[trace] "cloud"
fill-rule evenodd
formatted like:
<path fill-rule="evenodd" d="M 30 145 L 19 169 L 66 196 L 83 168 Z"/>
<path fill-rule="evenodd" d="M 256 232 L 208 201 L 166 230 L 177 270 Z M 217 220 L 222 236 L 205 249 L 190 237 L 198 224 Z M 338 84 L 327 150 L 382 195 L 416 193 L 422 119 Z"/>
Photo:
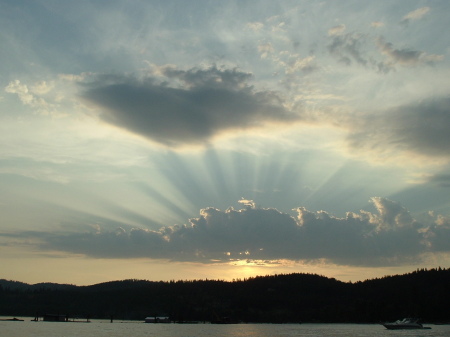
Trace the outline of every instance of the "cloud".
<path fill-rule="evenodd" d="M 14 80 L 9 83 L 5 88 L 5 92 L 12 94 L 16 94 L 24 105 L 27 105 L 31 107 L 36 109 L 40 113 L 45 115 L 52 114 L 56 114 L 54 105 L 49 103 L 43 98 L 41 96 L 46 94 L 52 90 L 54 84 L 43 81 L 36 83 L 29 88 L 26 84 L 22 84 L 19 80 Z"/>
<path fill-rule="evenodd" d="M 384 22 L 379 21 L 375 21 L 371 23 L 371 27 L 378 28 L 384 27 L 385 26 Z"/>
<path fill-rule="evenodd" d="M 328 35 L 331 36 L 341 35 L 346 30 L 346 26 L 344 24 L 340 24 L 342 25 L 335 26 L 329 29 L 328 31 Z"/>
<path fill-rule="evenodd" d="M 439 215 L 435 215 L 432 211 L 429 215 L 433 222 L 429 229 L 425 233 L 425 237 L 426 235 L 428 241 L 432 243 L 433 249 L 437 252 L 448 252 L 448 248 L 450 240 L 450 218 Z"/>
<path fill-rule="evenodd" d="M 13 94 L 17 94 L 19 98 L 22 102 L 23 103 L 27 105 L 34 105 L 36 100 L 36 99 L 25 84 L 21 84 L 19 80 L 17 80 L 10 82 L 5 88 L 5 92 Z"/>
<path fill-rule="evenodd" d="M 253 200 L 250 200 L 243 198 L 237 202 L 251 208 L 254 208 L 256 205 Z"/>
<path fill-rule="evenodd" d="M 249 22 L 251 23 L 247 23 L 247 25 L 246 25 L 249 29 L 254 31 L 257 32 L 263 29 L 264 28 L 264 24 L 260 22 Z"/>
<path fill-rule="evenodd" d="M 32 92 L 38 95 L 42 95 L 46 94 L 52 90 L 54 86 L 54 83 L 49 83 L 45 81 L 41 81 L 37 83 L 33 85 L 33 86 L 31 89 Z"/>
<path fill-rule="evenodd" d="M 382 73 L 386 73 L 395 69 L 396 65 L 407 66 L 432 65 L 443 60 L 444 55 L 428 54 L 425 52 L 417 50 L 405 48 L 395 48 L 393 44 L 387 41 L 382 37 L 372 37 L 355 32 L 345 33 L 345 24 L 331 28 L 328 32 L 328 37 L 331 41 L 327 46 L 328 52 L 340 62 L 349 66 L 355 63 L 365 67 Z M 379 22 L 373 22 L 372 27 L 379 27 L 383 24 Z M 372 48 L 375 46 L 378 50 L 378 52 Z"/>
<path fill-rule="evenodd" d="M 302 72 L 304 76 L 305 74 L 312 73 L 320 68 L 315 64 L 315 56 L 311 55 L 303 58 L 296 54 L 292 54 L 288 52 L 281 52 L 278 57 L 273 57 L 273 59 L 277 64 L 283 68 L 286 74 L 293 74 L 297 72 Z"/>
<path fill-rule="evenodd" d="M 405 23 L 406 24 L 410 22 L 411 21 L 419 20 L 420 19 L 430 11 L 430 8 L 428 7 L 423 7 L 421 8 L 420 8 L 410 12 L 403 17 L 401 21 L 401 23 Z"/>
<path fill-rule="evenodd" d="M 368 64 L 368 60 L 363 56 L 362 47 L 365 42 L 365 39 L 363 35 L 355 33 L 351 33 L 343 34 L 344 28 L 337 29 L 342 26 L 339 26 L 331 29 L 331 34 L 329 30 L 329 35 L 332 39 L 330 44 L 328 44 L 327 48 L 330 54 L 338 59 L 338 61 L 347 65 L 350 65 L 354 62 L 361 65 L 365 66 Z"/>
<path fill-rule="evenodd" d="M 286 27 L 286 23 L 285 22 L 281 22 L 275 25 L 272 25 L 272 32 L 286 32 L 285 25 Z"/>
<path fill-rule="evenodd" d="M 431 98 L 414 104 L 404 105 L 375 115 L 367 116 L 359 121 L 354 121 L 347 140 L 352 148 L 365 152 L 377 152 L 382 153 L 399 151 L 402 152 L 412 152 L 423 156 L 450 159 L 450 134 L 448 131 L 450 128 L 450 96 Z"/>
<path fill-rule="evenodd" d="M 262 43 L 258 45 L 258 50 L 261 54 L 261 58 L 264 59 L 266 59 L 270 54 L 274 52 L 274 48 L 273 48 L 272 44 L 267 42 L 268 43 Z"/>
<path fill-rule="evenodd" d="M 383 198 L 371 198 L 376 212 L 361 211 L 357 213 L 348 212 L 345 218 L 336 217 L 324 211 L 312 212 L 303 207 L 297 208 L 295 217 L 272 208 L 255 208 L 252 200 L 244 209 L 238 210 L 231 208 L 224 211 L 213 208 L 202 209 L 198 218 L 191 219 L 188 225 L 164 227 L 157 231 L 136 228 L 129 230 L 119 228 L 115 231 L 106 231 L 96 230 L 90 233 L 17 233 L 16 238 L 24 237 L 29 241 L 30 237 L 40 240 L 39 248 L 48 251 L 61 251 L 85 255 L 97 258 L 149 258 L 210 263 L 249 260 L 256 262 L 268 260 L 290 260 L 299 261 L 323 259 L 334 263 L 367 266 L 400 264 L 420 260 L 422 253 L 450 252 L 450 241 L 441 238 L 450 238 L 450 219 L 440 215 L 428 214 L 425 222 L 419 222 L 399 203 Z"/>
<path fill-rule="evenodd" d="M 100 76 L 93 82 L 84 84 L 83 98 L 100 107 L 102 112 L 100 116 L 104 121 L 167 146 L 175 147 L 187 144 L 204 144 L 216 136 L 230 130 L 243 130 L 263 126 L 269 123 L 290 123 L 300 119 L 299 115 L 286 110 L 281 99 L 276 93 L 268 91 L 257 91 L 247 83 L 251 75 L 235 69 L 220 69 L 216 68 L 181 70 L 174 67 L 161 67 L 151 76 L 140 79 L 130 76 Z M 163 78 L 158 78 L 159 73 Z"/>
<path fill-rule="evenodd" d="M 383 38 L 377 38 L 377 45 L 382 54 L 388 57 L 388 61 L 391 65 L 395 64 L 406 65 L 412 66 L 420 64 L 432 64 L 439 61 L 443 60 L 443 55 L 428 54 L 424 52 L 408 49 L 395 49 L 391 43 L 385 42 Z"/>
<path fill-rule="evenodd" d="M 261 59 L 268 59 L 274 62 L 275 65 L 284 69 L 285 74 L 293 74 L 297 72 L 302 72 L 304 75 L 315 71 L 320 68 L 315 64 L 315 55 L 310 55 L 306 57 L 302 57 L 296 53 L 292 53 L 286 50 L 275 52 L 275 48 L 273 46 L 270 42 L 265 42 L 258 45 L 258 51 L 260 54 Z"/>
<path fill-rule="evenodd" d="M 450 174 L 438 174 L 431 176 L 428 181 L 440 187 L 444 187 L 446 188 L 450 187 Z"/>

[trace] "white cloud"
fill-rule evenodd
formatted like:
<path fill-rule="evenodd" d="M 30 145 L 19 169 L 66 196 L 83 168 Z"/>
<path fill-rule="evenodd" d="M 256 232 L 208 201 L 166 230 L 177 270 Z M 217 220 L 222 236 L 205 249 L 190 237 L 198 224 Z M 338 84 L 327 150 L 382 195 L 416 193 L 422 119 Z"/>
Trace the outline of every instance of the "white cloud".
<path fill-rule="evenodd" d="M 285 22 L 281 22 L 276 25 L 273 25 L 272 27 L 272 31 L 275 32 L 283 32 L 287 31 L 285 29 L 286 24 Z"/>
<path fill-rule="evenodd" d="M 403 23 L 407 23 L 411 21 L 419 20 L 420 19 L 424 16 L 430 11 L 430 7 L 423 7 L 418 9 L 417 9 L 408 13 L 403 17 L 401 22 Z"/>
<path fill-rule="evenodd" d="M 385 26 L 385 23 L 380 21 L 375 21 L 371 23 L 371 26 L 375 28 L 380 28 Z"/>
<path fill-rule="evenodd" d="M 335 26 L 333 27 L 328 30 L 328 35 L 331 36 L 342 35 L 346 29 L 346 25 L 345 24 L 341 24 L 337 26 Z"/>
<path fill-rule="evenodd" d="M 314 65 L 315 57 L 314 55 L 311 55 L 304 58 L 298 57 L 299 58 L 294 58 L 293 61 L 288 63 L 286 69 L 286 73 L 288 74 L 293 73 L 297 71 L 303 71 L 305 72 L 312 71 L 318 68 Z"/>
<path fill-rule="evenodd" d="M 265 42 L 267 43 L 262 43 L 258 45 L 258 51 L 260 52 L 261 56 L 262 59 L 266 59 L 270 54 L 274 52 L 274 49 L 271 43 Z"/>
<path fill-rule="evenodd" d="M 36 83 L 32 86 L 30 91 L 37 95 L 44 95 L 48 93 L 53 89 L 55 84 L 53 83 L 49 83 L 45 81 L 41 81 L 37 83 Z"/>
<path fill-rule="evenodd" d="M 17 94 L 22 102 L 27 105 L 33 105 L 35 101 L 35 97 L 29 92 L 27 85 L 23 84 L 21 84 L 19 80 L 15 80 L 11 82 L 5 88 L 5 92 L 13 94 Z"/>
<path fill-rule="evenodd" d="M 246 206 L 246 207 L 255 208 L 256 205 L 255 204 L 253 200 L 250 200 L 242 198 L 242 199 L 238 201 L 240 203 Z"/>
<path fill-rule="evenodd" d="M 250 22 L 252 23 L 248 23 L 247 26 L 250 29 L 256 32 L 257 32 L 263 29 L 264 28 L 264 24 L 260 22 Z"/>
<path fill-rule="evenodd" d="M 92 74 L 94 73 L 84 72 L 79 75 L 71 74 L 59 74 L 58 77 L 59 78 L 65 81 L 72 82 L 81 82 L 90 76 L 94 75 Z"/>
<path fill-rule="evenodd" d="M 5 88 L 5 92 L 12 94 L 16 94 L 24 105 L 26 105 L 36 109 L 37 112 L 44 115 L 55 114 L 55 109 L 54 105 L 48 102 L 42 96 L 50 92 L 53 88 L 53 84 L 42 81 L 34 84 L 29 88 L 26 84 L 22 84 L 19 80 L 14 80 L 9 83 Z"/>

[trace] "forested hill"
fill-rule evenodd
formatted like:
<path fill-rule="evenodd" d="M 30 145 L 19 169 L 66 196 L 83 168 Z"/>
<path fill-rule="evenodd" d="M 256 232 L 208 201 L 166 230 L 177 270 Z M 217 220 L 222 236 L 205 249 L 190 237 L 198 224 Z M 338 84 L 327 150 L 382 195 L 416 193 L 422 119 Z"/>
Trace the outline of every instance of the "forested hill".
<path fill-rule="evenodd" d="M 347 283 L 313 274 L 292 274 L 257 277 L 229 282 L 214 280 L 155 282 L 140 280 L 115 281 L 88 286 L 80 286 L 45 283 L 33 285 L 14 281 L 0 280 L 0 316 L 28 316 L 33 317 L 37 314 L 51 313 L 69 315 L 69 317 L 89 318 L 142 319 L 148 316 L 168 316 L 174 321 L 188 321 L 271 322 L 275 323 L 292 322 L 373 322 L 388 321 L 409 316 L 418 317 L 427 322 L 450 322 L 450 269 L 437 269 L 428 270 L 422 269 L 403 275 L 391 276 L 354 283 Z"/>

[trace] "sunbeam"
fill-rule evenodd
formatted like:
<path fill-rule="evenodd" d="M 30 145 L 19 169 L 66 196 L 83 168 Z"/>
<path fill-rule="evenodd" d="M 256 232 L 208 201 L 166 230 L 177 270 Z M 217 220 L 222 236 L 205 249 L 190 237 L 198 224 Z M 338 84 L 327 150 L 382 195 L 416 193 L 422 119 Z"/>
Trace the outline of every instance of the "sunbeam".
<path fill-rule="evenodd" d="M 297 271 L 316 271 L 356 280 L 358 271 L 364 276 L 444 261 L 448 262 L 450 195 L 450 126 L 448 5 L 443 1 L 422 0 L 420 4 L 404 1 L 362 2 L 346 0 L 260 2 L 242 1 L 187 3 L 177 7 L 168 2 L 139 1 L 106 3 L 87 0 L 62 6 L 53 1 L 2 1 L 0 13 L 2 40 L 0 71 L 0 256 L 5 278 L 27 277 L 13 261 L 32 269 L 30 280 L 39 278 L 34 264 L 46 263 L 41 274 L 61 279 L 63 262 L 52 268 L 51 257 L 67 262 L 66 275 L 88 272 L 80 281 L 137 276 L 155 279 L 202 277 L 233 278 L 240 275 Z"/>

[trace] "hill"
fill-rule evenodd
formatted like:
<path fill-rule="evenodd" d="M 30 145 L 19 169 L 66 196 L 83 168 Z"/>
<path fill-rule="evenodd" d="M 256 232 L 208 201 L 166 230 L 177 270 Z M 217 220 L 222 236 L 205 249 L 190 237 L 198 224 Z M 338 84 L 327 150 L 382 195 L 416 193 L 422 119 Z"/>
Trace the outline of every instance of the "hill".
<path fill-rule="evenodd" d="M 115 281 L 86 286 L 62 285 L 47 283 L 33 285 L 12 281 L 0 280 L 0 315 L 11 316 L 34 316 L 46 313 L 58 313 L 75 317 L 130 319 L 143 320 L 145 316 L 168 315 L 175 321 L 230 321 L 282 323 L 289 322 L 341 322 L 372 323 L 392 320 L 408 316 L 419 317 L 428 322 L 450 322 L 450 269 L 438 269 L 429 270 L 421 269 L 408 274 L 391 276 L 354 283 L 348 283 L 313 274 L 287 274 L 257 277 L 229 282 L 217 280 L 208 280 L 157 282 L 141 280 L 131 280 Z"/>

